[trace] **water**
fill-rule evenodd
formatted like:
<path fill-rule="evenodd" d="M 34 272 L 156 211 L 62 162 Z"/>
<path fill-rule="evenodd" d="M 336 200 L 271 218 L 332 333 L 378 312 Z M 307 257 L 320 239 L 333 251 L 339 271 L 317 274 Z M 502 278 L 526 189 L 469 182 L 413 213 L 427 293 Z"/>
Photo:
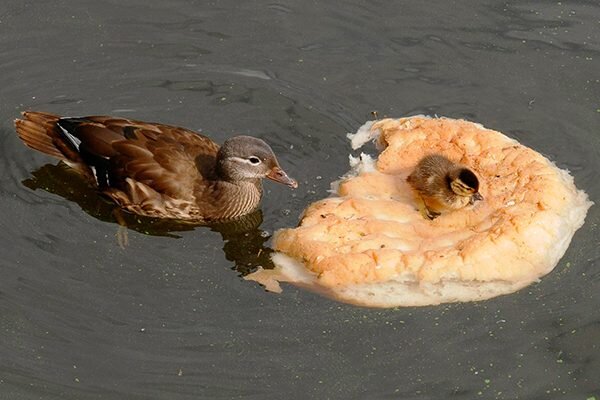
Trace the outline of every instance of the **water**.
<path fill-rule="evenodd" d="M 345 137 L 377 111 L 381 117 L 422 113 L 468 118 L 514 137 L 572 171 L 578 185 L 599 203 L 600 103 L 600 8 L 595 1 L 533 2 L 415 2 L 191 1 L 117 0 L 36 2 L 4 0 L 0 6 L 0 183 L 2 255 L 0 265 L 0 397 L 4 399 L 440 399 L 600 399 L 599 208 L 595 205 L 556 270 L 537 284 L 515 294 L 483 302 L 432 307 L 379 310 L 347 306 L 288 285 L 281 295 L 270 294 L 238 275 L 267 259 L 269 236 L 278 228 L 295 225 L 304 206 L 327 195 L 328 182 L 346 172 L 349 147 Z M 105 203 L 47 158 L 24 147 L 14 133 L 12 121 L 25 108 L 71 115 L 110 114 L 199 128 L 220 142 L 235 133 L 252 134 L 271 142 L 284 168 L 302 184 L 296 192 L 268 182 L 261 215 L 253 215 L 246 228 L 169 226 L 141 221 L 129 231 L 129 246 L 121 250 L 115 238 L 117 228 Z M 71 191 L 59 183 L 72 182 Z"/>

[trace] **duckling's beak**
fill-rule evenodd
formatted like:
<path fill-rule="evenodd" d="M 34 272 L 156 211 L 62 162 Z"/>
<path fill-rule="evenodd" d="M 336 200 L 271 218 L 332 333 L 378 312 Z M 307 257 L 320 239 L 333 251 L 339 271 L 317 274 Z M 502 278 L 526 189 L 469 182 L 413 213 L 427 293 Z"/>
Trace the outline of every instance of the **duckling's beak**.
<path fill-rule="evenodd" d="M 470 204 L 474 204 L 476 201 L 480 201 L 484 199 L 482 195 L 478 192 L 472 195 L 470 200 Z"/>
<path fill-rule="evenodd" d="M 297 181 L 291 178 L 279 167 L 273 167 L 266 176 L 268 178 L 272 180 L 286 185 L 293 188 L 299 187 Z"/>

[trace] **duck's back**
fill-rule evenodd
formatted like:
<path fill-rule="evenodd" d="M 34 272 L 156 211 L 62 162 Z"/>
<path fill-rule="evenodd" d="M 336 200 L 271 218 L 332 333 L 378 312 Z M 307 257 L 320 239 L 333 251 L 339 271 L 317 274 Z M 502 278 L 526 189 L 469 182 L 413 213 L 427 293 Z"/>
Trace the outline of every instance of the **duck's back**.
<path fill-rule="evenodd" d="M 19 136 L 30 147 L 61 159 L 78 170 L 103 192 L 124 208 L 140 214 L 187 219 L 186 216 L 194 206 L 198 197 L 203 197 L 212 191 L 216 177 L 216 159 L 219 146 L 210 139 L 188 129 L 166 125 L 105 116 L 93 116 L 77 118 L 63 118 L 52 114 L 33 112 L 26 112 L 23 119 L 15 121 Z"/>

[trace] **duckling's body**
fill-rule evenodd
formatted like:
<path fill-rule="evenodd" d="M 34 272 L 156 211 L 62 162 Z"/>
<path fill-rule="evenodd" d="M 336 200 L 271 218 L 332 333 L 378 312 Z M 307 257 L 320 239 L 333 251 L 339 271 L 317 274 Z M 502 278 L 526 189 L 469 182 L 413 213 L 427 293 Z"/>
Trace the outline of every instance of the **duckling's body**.
<path fill-rule="evenodd" d="M 266 177 L 292 187 L 298 186 L 281 168 L 271 148 L 262 140 L 248 136 L 239 136 L 228 139 L 221 148 L 207 137 L 184 128 L 106 116 L 94 116 L 78 118 L 64 118 L 52 114 L 37 112 L 26 112 L 23 119 L 15 120 L 17 132 L 25 144 L 34 149 L 60 159 L 79 172 L 92 184 L 124 210 L 137 214 L 153 217 L 186 220 L 200 223 L 235 218 L 253 211 L 258 207 L 262 196 L 262 179 Z"/>
<path fill-rule="evenodd" d="M 423 211 L 426 217 L 432 219 L 445 212 L 462 208 L 484 198 L 479 193 L 479 182 L 477 177 L 471 170 L 464 166 L 453 162 L 444 156 L 437 154 L 431 154 L 421 159 L 412 173 L 408 176 L 407 181 L 417 192 L 425 207 Z"/>

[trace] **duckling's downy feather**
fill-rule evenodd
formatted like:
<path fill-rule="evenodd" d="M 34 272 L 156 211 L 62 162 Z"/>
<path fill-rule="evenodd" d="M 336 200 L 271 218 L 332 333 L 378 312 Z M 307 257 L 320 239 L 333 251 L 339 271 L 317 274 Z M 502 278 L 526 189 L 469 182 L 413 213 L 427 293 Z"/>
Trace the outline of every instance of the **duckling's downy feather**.
<path fill-rule="evenodd" d="M 469 168 L 454 162 L 440 154 L 429 154 L 421 159 L 407 179 L 408 183 L 417 191 L 427 209 L 427 217 L 432 218 L 441 213 L 461 208 L 473 202 L 473 195 L 478 193 L 479 185 L 477 176 Z"/>

